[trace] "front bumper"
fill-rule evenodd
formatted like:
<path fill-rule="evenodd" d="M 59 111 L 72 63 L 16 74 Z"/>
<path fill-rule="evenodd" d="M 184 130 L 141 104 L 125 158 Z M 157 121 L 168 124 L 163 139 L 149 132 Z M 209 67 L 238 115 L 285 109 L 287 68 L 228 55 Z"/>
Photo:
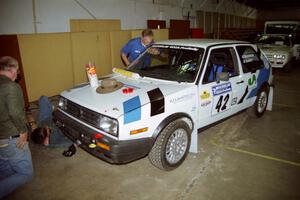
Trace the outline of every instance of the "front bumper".
<path fill-rule="evenodd" d="M 285 64 L 271 63 L 272 68 L 284 68 Z"/>
<path fill-rule="evenodd" d="M 282 60 L 271 58 L 268 59 L 273 69 L 274 68 L 283 68 L 288 64 L 291 62 L 291 58 L 289 57 L 288 57 L 284 60 Z"/>
<path fill-rule="evenodd" d="M 94 135 L 98 132 L 82 124 L 68 116 L 59 110 L 54 111 L 54 121 L 64 134 L 75 143 L 79 144 L 80 147 L 94 156 L 110 163 L 118 164 L 131 162 L 147 155 L 152 148 L 153 140 L 152 138 L 148 138 L 131 140 L 123 141 L 115 140 L 102 134 L 104 137 L 95 140 Z M 98 146 L 94 148 L 90 148 L 89 145 L 97 142 L 101 142 L 109 146 L 110 150 L 103 149 Z"/>

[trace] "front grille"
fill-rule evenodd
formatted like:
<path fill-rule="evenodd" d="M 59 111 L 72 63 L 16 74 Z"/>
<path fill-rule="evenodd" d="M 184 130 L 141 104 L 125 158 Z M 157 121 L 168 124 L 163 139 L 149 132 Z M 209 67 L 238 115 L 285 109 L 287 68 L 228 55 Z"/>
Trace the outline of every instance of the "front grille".
<path fill-rule="evenodd" d="M 80 118 L 80 106 L 70 101 L 67 101 L 66 112 L 71 115 L 77 118 Z"/>
<path fill-rule="evenodd" d="M 100 118 L 100 114 L 84 107 L 77 104 L 71 101 L 67 100 L 67 102 L 65 112 L 66 112 L 76 118 L 79 119 L 84 122 L 97 128 L 98 128 L 99 118 Z"/>
<path fill-rule="evenodd" d="M 271 54 L 266 54 L 267 59 L 269 59 L 269 60 L 273 58 L 273 55 Z"/>

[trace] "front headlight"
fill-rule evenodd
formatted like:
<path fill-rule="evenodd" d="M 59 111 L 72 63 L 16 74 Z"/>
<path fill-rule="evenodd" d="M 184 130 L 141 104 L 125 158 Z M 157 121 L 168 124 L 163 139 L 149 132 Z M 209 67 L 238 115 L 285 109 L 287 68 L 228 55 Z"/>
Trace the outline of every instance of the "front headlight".
<path fill-rule="evenodd" d="M 283 59 L 283 60 L 287 57 L 285 55 L 279 54 L 275 54 L 274 53 L 273 58 L 278 59 Z"/>
<path fill-rule="evenodd" d="M 67 108 L 67 99 L 63 98 L 65 97 L 60 97 L 59 100 L 58 107 L 64 110 L 68 109 Z"/>
<path fill-rule="evenodd" d="M 100 116 L 99 123 L 99 128 L 106 132 L 107 132 L 117 137 L 118 135 L 118 124 L 117 120 L 109 118 L 109 117 L 104 116 Z"/>

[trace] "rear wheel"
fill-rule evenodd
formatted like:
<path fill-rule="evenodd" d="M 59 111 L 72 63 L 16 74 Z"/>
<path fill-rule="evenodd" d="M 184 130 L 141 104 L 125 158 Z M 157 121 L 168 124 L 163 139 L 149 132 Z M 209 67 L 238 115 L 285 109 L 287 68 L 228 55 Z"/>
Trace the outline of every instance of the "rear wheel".
<path fill-rule="evenodd" d="M 151 163 L 158 168 L 164 170 L 171 170 L 177 168 L 185 159 L 187 155 L 190 146 L 191 132 L 190 128 L 186 122 L 180 119 L 172 122 L 165 127 L 160 134 L 156 140 L 148 156 Z"/>
<path fill-rule="evenodd" d="M 250 115 L 253 115 L 259 118 L 260 117 L 263 115 L 267 107 L 268 99 L 268 93 L 269 91 L 267 86 L 262 86 L 257 95 L 256 101 L 252 107 L 249 111 Z"/>

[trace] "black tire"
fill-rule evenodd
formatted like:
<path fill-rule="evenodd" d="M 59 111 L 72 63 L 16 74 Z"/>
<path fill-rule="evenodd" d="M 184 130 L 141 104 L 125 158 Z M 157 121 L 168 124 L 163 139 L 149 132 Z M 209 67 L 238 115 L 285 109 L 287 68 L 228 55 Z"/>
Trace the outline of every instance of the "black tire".
<path fill-rule="evenodd" d="M 257 94 L 257 97 L 255 102 L 253 106 L 252 107 L 248 109 L 248 113 L 250 116 L 254 116 L 258 118 L 260 118 L 264 113 L 267 107 L 268 99 L 269 90 L 268 86 L 265 85 L 261 87 Z M 264 93 L 266 94 L 266 98 L 265 96 L 266 103 L 263 109 L 259 108 L 261 102 L 263 97 L 262 98 L 262 93 Z"/>
<path fill-rule="evenodd" d="M 174 169 L 181 165 L 182 163 L 185 159 L 189 151 L 190 146 L 191 134 L 192 131 L 188 125 L 184 120 L 180 119 L 178 119 L 168 124 L 161 132 L 157 138 L 148 156 L 149 159 L 152 164 L 156 167 L 162 170 L 169 171 Z M 183 156 L 179 161 L 175 163 L 171 163 L 167 161 L 166 155 L 167 145 L 170 138 L 175 131 L 180 129 L 184 129 L 186 131 L 187 135 L 187 146 Z"/>

